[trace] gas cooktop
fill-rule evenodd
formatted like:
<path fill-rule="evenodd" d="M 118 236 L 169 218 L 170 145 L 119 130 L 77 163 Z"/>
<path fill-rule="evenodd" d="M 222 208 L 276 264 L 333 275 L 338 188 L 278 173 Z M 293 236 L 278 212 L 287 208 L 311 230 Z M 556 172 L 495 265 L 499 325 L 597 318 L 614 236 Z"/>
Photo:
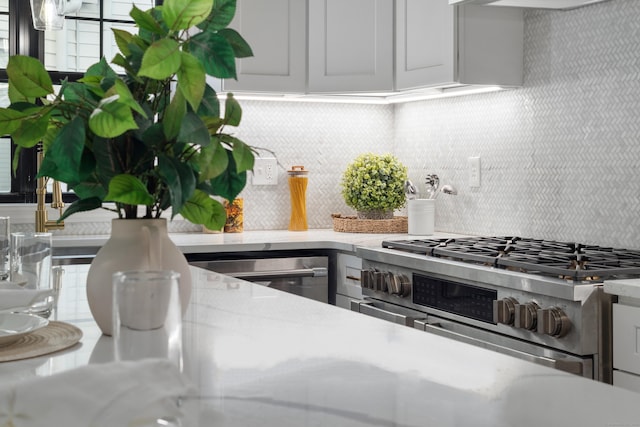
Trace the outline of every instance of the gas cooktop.
<path fill-rule="evenodd" d="M 578 281 L 601 281 L 608 278 L 640 277 L 640 251 L 598 246 L 567 242 L 561 242 L 509 236 L 499 237 L 476 237 L 408 240 L 391 240 L 382 242 L 383 248 L 391 249 L 457 261 L 484 265 L 514 271 Z"/>

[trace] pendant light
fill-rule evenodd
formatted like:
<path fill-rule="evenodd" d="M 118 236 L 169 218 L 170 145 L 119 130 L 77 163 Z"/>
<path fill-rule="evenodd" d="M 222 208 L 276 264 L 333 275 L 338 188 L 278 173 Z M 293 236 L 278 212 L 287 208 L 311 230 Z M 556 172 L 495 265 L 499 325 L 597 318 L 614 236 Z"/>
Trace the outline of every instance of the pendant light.
<path fill-rule="evenodd" d="M 43 31 L 62 30 L 64 26 L 65 14 L 76 12 L 82 6 L 82 0 L 30 0 L 34 29 Z"/>

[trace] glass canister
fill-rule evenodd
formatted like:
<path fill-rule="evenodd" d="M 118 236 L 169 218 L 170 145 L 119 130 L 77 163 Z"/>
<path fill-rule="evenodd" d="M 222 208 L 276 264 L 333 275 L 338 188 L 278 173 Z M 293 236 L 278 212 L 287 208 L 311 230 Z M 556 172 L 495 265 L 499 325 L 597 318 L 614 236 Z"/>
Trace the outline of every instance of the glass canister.
<path fill-rule="evenodd" d="M 290 192 L 291 204 L 291 215 L 288 230 L 293 231 L 303 231 L 308 230 L 306 208 L 306 190 L 308 182 L 308 170 L 305 170 L 304 166 L 292 166 L 291 170 L 288 170 L 288 180 Z"/>

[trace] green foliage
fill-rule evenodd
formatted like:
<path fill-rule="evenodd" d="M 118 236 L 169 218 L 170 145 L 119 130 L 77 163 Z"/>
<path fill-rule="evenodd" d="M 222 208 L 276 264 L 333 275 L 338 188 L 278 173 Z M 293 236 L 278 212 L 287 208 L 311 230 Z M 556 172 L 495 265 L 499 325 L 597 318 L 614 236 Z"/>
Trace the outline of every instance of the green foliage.
<path fill-rule="evenodd" d="M 242 111 L 237 101 L 230 93 L 227 97 L 223 116 L 217 94 L 206 82 L 207 75 L 217 78 L 236 78 L 236 59 L 253 55 L 249 46 L 235 30 L 227 28 L 235 13 L 236 0 L 165 0 L 161 6 L 144 11 L 134 6 L 130 14 L 139 29 L 136 35 L 120 29 L 113 29 L 119 52 L 110 62 L 123 68 L 126 75 L 118 75 L 104 58 L 92 65 L 78 82 L 63 81 L 56 93 L 49 75 L 38 59 L 22 56 L 11 56 L 7 68 L 11 106 L 0 109 L 0 133 L 11 135 L 17 145 L 17 152 L 43 142 L 45 154 L 38 176 L 47 176 L 68 184 L 80 198 L 64 212 L 63 219 L 74 213 L 103 207 L 103 202 L 115 202 L 120 218 L 136 217 L 137 205 L 145 206 L 143 217 L 159 217 L 162 212 L 170 207 L 174 216 L 179 213 L 189 220 L 215 230 L 221 228 L 225 220 L 224 208 L 213 196 L 221 196 L 230 200 L 236 197 L 246 184 L 246 172 L 253 169 L 254 149 L 227 132 L 226 127 L 236 127 L 241 123 Z M 13 162 L 14 172 L 17 167 L 17 153 Z"/>
<path fill-rule="evenodd" d="M 347 205 L 359 211 L 390 210 L 401 208 L 405 204 L 404 183 L 407 178 L 407 168 L 394 156 L 390 154 L 379 155 L 371 153 L 367 153 L 359 156 L 351 163 L 347 167 L 343 175 L 341 183 L 342 189 L 342 194 Z"/>

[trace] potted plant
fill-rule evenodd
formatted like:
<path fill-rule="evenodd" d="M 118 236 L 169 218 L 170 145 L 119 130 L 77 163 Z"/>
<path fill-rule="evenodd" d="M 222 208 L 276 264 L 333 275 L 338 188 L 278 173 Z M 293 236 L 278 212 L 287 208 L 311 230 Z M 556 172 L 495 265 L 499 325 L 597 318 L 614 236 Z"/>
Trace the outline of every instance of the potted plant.
<path fill-rule="evenodd" d="M 382 154 L 366 153 L 359 156 L 351 163 L 347 167 L 343 174 L 341 182 L 342 194 L 347 205 L 355 209 L 360 219 L 388 219 L 393 218 L 393 211 L 405 205 L 404 183 L 407 178 L 407 168 L 394 156 L 390 154 Z"/>
<path fill-rule="evenodd" d="M 165 0 L 163 5 L 144 11 L 134 6 L 130 13 L 138 28 L 137 35 L 118 29 L 113 30 L 119 51 L 111 61 L 125 72 L 120 76 L 104 58 L 89 68 L 78 82 L 62 81 L 57 92 L 43 65 L 34 57 L 12 56 L 7 66 L 11 106 L 0 109 L 0 133 L 11 135 L 17 146 L 14 171 L 20 149 L 32 147 L 43 141 L 44 156 L 38 175 L 50 177 L 67 184 L 79 198 L 65 210 L 61 220 L 77 212 L 101 208 L 115 210 L 119 219 L 112 222 L 112 237 L 92 263 L 87 285 L 91 309 L 104 333 L 110 333 L 111 273 L 115 270 L 150 268 L 176 269 L 181 272 L 181 296 L 185 308 L 190 288 L 189 270 L 185 259 L 166 236 L 166 221 L 160 215 L 171 208 L 171 218 L 179 214 L 189 221 L 219 230 L 225 223 L 225 208 L 212 195 L 233 201 L 245 185 L 247 172 L 253 168 L 255 150 L 226 130 L 240 124 L 242 111 L 232 94 L 227 94 L 223 114 L 216 91 L 206 83 L 206 75 L 222 79 L 236 77 L 235 59 L 252 55 L 250 47 L 236 31 L 227 27 L 235 13 L 236 0 Z M 137 249 L 108 248 L 116 232 Z M 103 251 L 108 252 L 105 267 L 96 265 Z M 168 259 L 175 256 L 183 258 L 177 262 Z"/>

